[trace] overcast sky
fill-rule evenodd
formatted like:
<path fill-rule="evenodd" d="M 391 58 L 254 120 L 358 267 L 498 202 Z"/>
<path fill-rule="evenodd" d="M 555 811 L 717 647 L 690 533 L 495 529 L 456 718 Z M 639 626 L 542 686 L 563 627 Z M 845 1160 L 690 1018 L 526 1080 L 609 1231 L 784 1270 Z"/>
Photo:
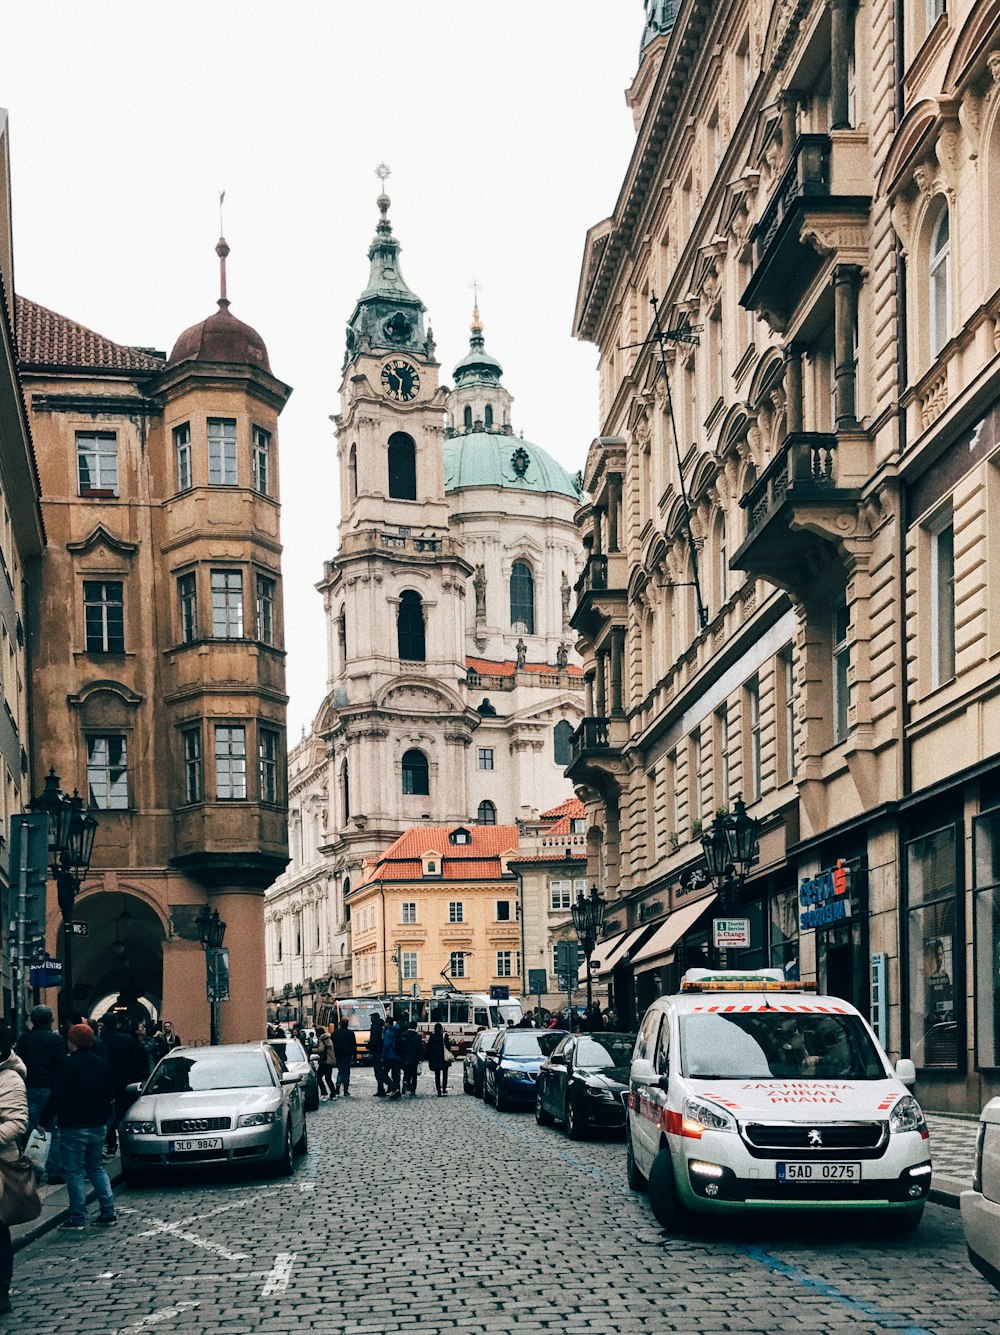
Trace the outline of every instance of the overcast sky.
<path fill-rule="evenodd" d="M 313 586 L 337 548 L 338 494 L 331 416 L 337 409 L 345 323 L 368 276 L 367 250 L 377 222 L 375 165 L 385 160 L 404 277 L 428 307 L 445 383 L 468 347 L 473 278 L 478 279 L 487 346 L 503 363 L 515 427 L 575 472 L 598 428 L 596 350 L 570 337 L 585 230 L 612 211 L 634 139 L 624 92 L 635 71 L 643 20 L 641 0 L 326 0 L 310 2 L 173 0 L 167 5 L 6 0 L 0 20 L 0 105 L 10 110 L 16 287 L 18 291 L 120 342 L 169 350 L 181 330 L 213 312 L 217 286 L 218 193 L 224 189 L 231 310 L 263 334 L 274 373 L 295 389 L 280 421 L 290 743 L 311 722 L 325 691 L 323 607 Z"/>

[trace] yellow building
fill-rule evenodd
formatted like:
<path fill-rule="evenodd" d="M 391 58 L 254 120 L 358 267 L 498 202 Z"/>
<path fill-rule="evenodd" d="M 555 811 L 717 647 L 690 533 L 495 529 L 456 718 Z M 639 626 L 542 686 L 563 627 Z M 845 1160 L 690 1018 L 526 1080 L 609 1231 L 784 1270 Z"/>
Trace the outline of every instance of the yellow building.
<path fill-rule="evenodd" d="M 434 986 L 450 983 L 467 992 L 487 992 L 493 985 L 508 986 L 513 997 L 521 993 L 521 937 L 518 882 L 507 861 L 517 853 L 517 826 L 470 826 L 417 827 L 404 833 L 380 856 L 367 862 L 362 881 L 350 891 L 350 908 L 354 991 L 361 996 L 415 991 L 427 995 Z"/>
<path fill-rule="evenodd" d="M 576 335 L 599 346 L 600 422 L 583 477 L 591 502 L 580 514 L 588 555 L 574 616 L 589 682 L 587 716 L 574 738 L 569 772 L 588 807 L 588 872 L 617 903 L 607 914 L 619 932 L 658 922 L 616 957 L 612 986 L 615 1008 L 627 1018 L 706 956 L 713 912 L 699 846 L 702 831 L 741 795 L 761 828 L 759 859 L 732 910 L 751 924 L 743 965 L 776 964 L 868 1009 L 890 1051 L 915 1058 L 927 1106 L 975 1110 L 1000 1088 L 1000 754 L 1000 580 L 995 535 L 1000 519 L 1000 270 L 996 207 L 1000 164 L 1000 31 L 991 1 L 835 3 L 686 5 L 647 0 L 642 58 L 628 95 L 638 138 L 614 211 L 587 234 L 576 313 Z M 849 887 L 838 914 L 818 924 L 807 897 L 841 863 Z"/>

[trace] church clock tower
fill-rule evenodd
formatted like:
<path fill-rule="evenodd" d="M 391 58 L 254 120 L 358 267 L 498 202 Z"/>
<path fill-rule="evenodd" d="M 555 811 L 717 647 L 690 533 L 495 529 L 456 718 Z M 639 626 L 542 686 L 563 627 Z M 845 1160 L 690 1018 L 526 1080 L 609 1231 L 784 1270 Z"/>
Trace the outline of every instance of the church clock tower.
<path fill-rule="evenodd" d="M 439 383 L 433 335 L 425 325 L 425 307 L 404 281 L 399 264 L 399 246 L 388 217 L 390 200 L 383 192 L 378 199 L 380 217 L 369 252 L 370 276 L 349 320 L 341 390 L 341 413 L 335 418 L 341 490 L 340 550 L 321 580 L 328 631 L 328 698 L 320 719 L 332 764 L 328 828 L 334 836 L 328 848 L 343 874 L 357 881 L 363 857 L 380 852 L 406 828 L 426 820 L 435 825 L 468 819 L 466 751 L 479 717 L 465 701 L 465 596 L 472 569 L 450 529 L 443 460 L 447 395 Z"/>

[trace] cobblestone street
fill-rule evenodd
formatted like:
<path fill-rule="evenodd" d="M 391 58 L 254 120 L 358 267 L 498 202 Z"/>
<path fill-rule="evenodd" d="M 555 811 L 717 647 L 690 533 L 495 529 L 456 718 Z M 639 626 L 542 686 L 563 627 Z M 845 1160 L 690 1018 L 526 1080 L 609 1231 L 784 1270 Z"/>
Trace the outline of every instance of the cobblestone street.
<path fill-rule="evenodd" d="M 558 1332 L 878 1332 L 895 1329 L 914 1335 L 975 1335 L 1000 1329 L 1000 1297 L 968 1267 L 958 1212 L 932 1204 L 917 1235 L 888 1237 L 849 1218 L 742 1225 L 672 1240 L 657 1227 L 645 1200 L 625 1187 L 622 1143 L 613 1138 L 571 1143 L 558 1128 L 539 1128 L 530 1113 L 501 1113 L 458 1092 L 437 1100 L 425 1075 L 420 1097 L 394 1104 L 372 1098 L 373 1078 L 365 1070 L 356 1076 L 357 1096 L 323 1105 L 310 1119 L 310 1147 L 291 1180 L 209 1177 L 118 1193 L 119 1226 L 78 1236 L 51 1232 L 17 1254 L 10 1335 L 120 1335 L 321 1331 L 333 1334 L 413 1331 L 421 1335 Z"/>

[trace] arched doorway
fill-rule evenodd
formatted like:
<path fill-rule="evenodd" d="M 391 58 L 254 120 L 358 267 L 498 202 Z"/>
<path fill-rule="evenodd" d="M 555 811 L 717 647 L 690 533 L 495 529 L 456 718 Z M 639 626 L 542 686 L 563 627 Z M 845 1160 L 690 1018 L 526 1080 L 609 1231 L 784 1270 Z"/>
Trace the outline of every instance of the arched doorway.
<path fill-rule="evenodd" d="M 77 901 L 75 919 L 86 924 L 87 934 L 75 936 L 73 941 L 74 1009 L 89 1018 L 113 1008 L 138 1022 L 159 1017 L 162 1006 L 164 927 L 157 912 L 139 896 L 126 890 L 85 892 Z M 63 952 L 60 928 L 60 958 Z"/>

